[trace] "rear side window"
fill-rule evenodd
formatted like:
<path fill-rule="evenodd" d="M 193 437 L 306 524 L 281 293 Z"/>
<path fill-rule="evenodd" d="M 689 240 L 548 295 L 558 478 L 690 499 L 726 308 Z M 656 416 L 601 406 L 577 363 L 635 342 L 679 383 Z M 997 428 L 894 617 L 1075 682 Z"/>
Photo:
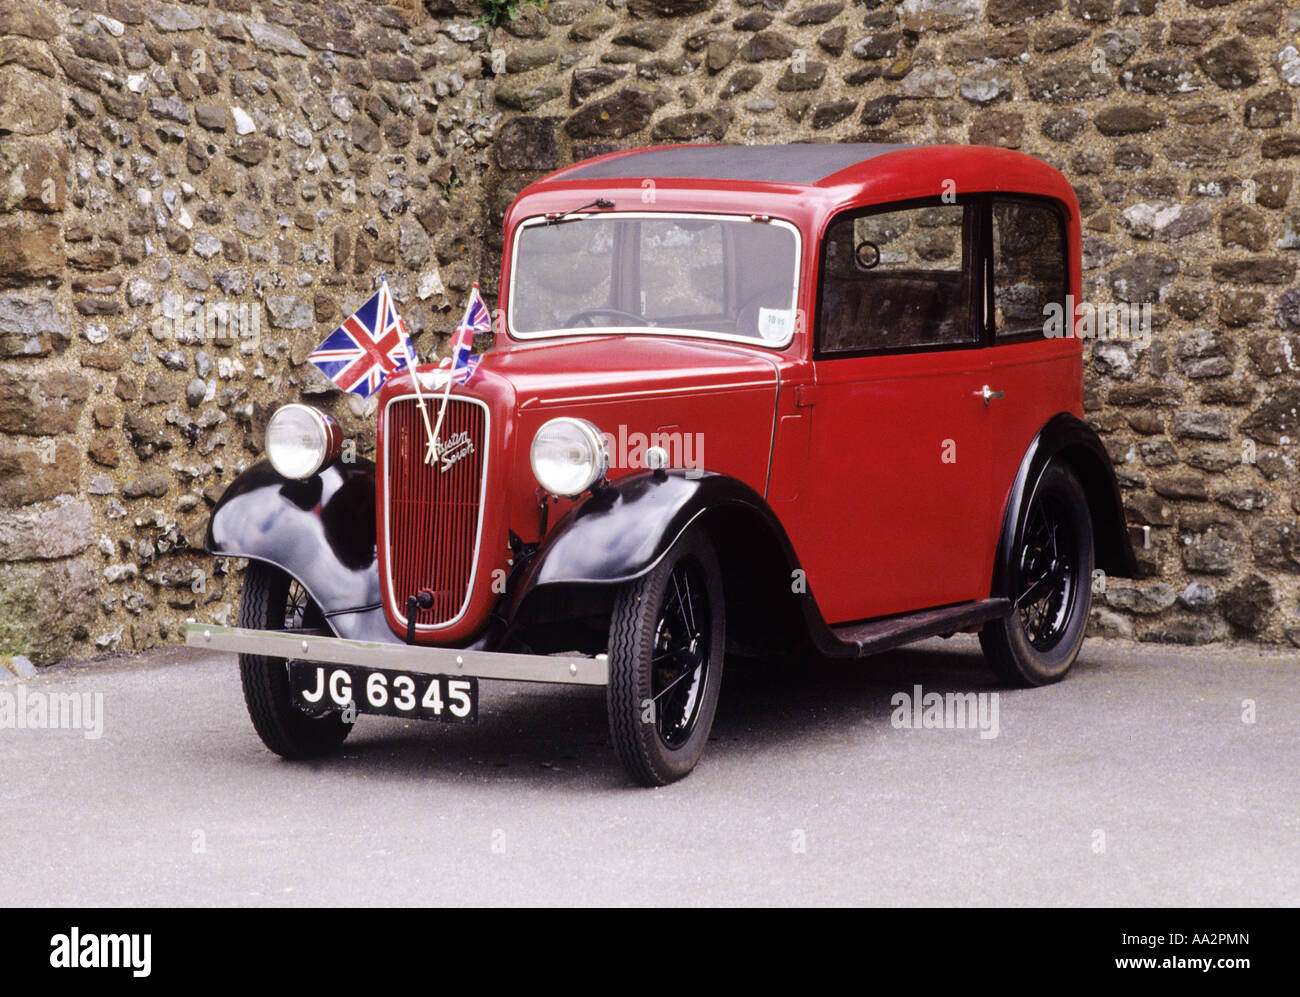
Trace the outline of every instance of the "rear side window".
<path fill-rule="evenodd" d="M 832 223 L 824 240 L 818 323 L 818 350 L 823 354 L 916 350 L 975 343 L 977 338 L 970 307 L 973 234 L 975 204 L 935 204 L 844 216 Z"/>
<path fill-rule="evenodd" d="M 994 279 L 994 332 L 998 339 L 1034 334 L 1042 335 L 1047 317 L 1044 312 L 1050 304 L 1057 303 L 1064 309 L 1067 284 L 1065 233 L 1061 215 L 1048 204 L 1026 201 L 995 199 L 992 206 L 992 224 Z"/>

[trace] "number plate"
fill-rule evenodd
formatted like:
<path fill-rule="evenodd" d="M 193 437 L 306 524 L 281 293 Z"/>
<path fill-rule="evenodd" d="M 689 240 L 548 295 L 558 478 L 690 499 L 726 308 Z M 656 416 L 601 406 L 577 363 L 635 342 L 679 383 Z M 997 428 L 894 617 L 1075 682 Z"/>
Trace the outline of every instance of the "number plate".
<path fill-rule="evenodd" d="M 329 710 L 343 710 L 353 703 L 357 712 L 435 721 L 460 722 L 476 722 L 477 716 L 478 687 L 476 679 L 339 665 L 328 665 L 296 660 L 290 662 L 290 686 L 293 703 L 306 712 L 316 714 Z"/>

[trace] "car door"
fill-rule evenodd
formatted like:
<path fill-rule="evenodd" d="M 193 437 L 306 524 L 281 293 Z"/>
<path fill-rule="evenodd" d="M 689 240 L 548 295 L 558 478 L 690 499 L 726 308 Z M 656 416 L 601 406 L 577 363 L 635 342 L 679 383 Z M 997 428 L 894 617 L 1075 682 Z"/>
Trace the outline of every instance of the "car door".
<path fill-rule="evenodd" d="M 1078 300 L 1078 274 L 1070 274 L 1066 212 L 1046 199 L 994 194 L 991 199 L 990 252 L 993 300 L 989 382 L 1005 396 L 993 406 L 991 490 L 1000 510 L 1010 492 L 1024 454 L 1039 430 L 1054 415 L 1064 410 L 1082 418 L 1082 373 L 1079 341 L 1062 334 L 1072 330 L 1067 290 Z"/>
<path fill-rule="evenodd" d="M 985 541 L 989 514 L 990 411 L 984 392 L 989 371 L 982 331 L 983 295 L 974 290 L 982 214 L 979 198 L 952 203 L 929 202 L 843 213 L 828 226 L 821 254 L 814 359 L 815 382 L 802 398 L 812 418 L 806 473 L 792 514 L 792 537 L 812 591 L 828 622 L 838 623 L 987 597 L 993 553 Z"/>

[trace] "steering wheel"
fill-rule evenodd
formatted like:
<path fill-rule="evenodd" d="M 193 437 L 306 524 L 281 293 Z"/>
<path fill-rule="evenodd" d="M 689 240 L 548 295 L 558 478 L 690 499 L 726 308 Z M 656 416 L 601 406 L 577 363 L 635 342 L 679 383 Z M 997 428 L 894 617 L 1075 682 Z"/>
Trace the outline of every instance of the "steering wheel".
<path fill-rule="evenodd" d="M 634 313 L 611 307 L 594 307 L 580 310 L 569 317 L 564 323 L 564 327 L 574 327 L 581 323 L 593 325 L 592 319 L 598 315 L 611 315 L 633 320 L 637 325 L 656 326 L 654 322 Z"/>

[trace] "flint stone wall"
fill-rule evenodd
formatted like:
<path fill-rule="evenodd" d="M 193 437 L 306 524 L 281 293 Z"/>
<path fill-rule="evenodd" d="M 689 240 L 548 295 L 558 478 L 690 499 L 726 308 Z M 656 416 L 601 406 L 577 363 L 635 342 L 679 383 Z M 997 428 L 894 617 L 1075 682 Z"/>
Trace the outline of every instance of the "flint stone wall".
<path fill-rule="evenodd" d="M 1095 632 L 1193 644 L 1235 638 L 1300 645 L 1300 500 L 1296 472 L 1300 409 L 1300 191 L 1300 12 L 1281 0 L 865 0 L 554 0 L 490 27 L 478 0 L 294 3 L 277 0 L 0 2 L 0 654 L 25 653 L 38 663 L 178 641 L 185 616 L 233 620 L 238 567 L 198 552 L 209 507 L 233 478 L 259 456 L 266 417 L 280 404 L 301 397 L 334 413 L 361 455 L 374 455 L 373 411 L 338 393 L 304 361 L 313 346 L 385 276 L 423 353 L 441 351 L 473 279 L 495 287 L 502 215 L 515 193 L 544 171 L 601 151 L 667 142 L 891 141 L 994 144 L 1033 153 L 1066 172 L 1084 209 L 1084 296 L 1092 303 L 1151 303 L 1152 341 L 1087 344 L 1087 408 L 1116 465 L 1131 522 L 1153 527 L 1141 580 L 1110 580 L 1096 599 Z"/>

